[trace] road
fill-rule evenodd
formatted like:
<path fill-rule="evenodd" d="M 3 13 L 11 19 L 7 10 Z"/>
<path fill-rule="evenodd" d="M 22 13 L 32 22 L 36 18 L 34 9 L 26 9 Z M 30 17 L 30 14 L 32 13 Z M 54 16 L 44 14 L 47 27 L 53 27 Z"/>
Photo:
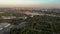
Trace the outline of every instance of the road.
<path fill-rule="evenodd" d="M 8 34 L 6 32 L 10 31 L 11 27 L 12 29 L 16 28 L 20 28 L 24 27 L 27 22 L 22 22 L 18 25 L 12 25 L 8 27 L 4 28 L 1 30 L 0 29 L 0 34 L 6 34 L 4 33 Z"/>

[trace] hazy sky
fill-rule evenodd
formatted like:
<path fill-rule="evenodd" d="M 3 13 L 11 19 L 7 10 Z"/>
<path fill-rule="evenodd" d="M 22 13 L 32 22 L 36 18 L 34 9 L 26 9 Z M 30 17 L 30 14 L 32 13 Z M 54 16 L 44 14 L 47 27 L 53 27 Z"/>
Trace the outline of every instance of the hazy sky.
<path fill-rule="evenodd" d="M 47 7 L 50 8 L 48 7 L 52 8 L 50 7 L 56 8 L 60 8 L 60 0 L 0 0 L 0 7 L 18 7 L 16 6 L 25 7 L 44 7 L 45 8 Z"/>

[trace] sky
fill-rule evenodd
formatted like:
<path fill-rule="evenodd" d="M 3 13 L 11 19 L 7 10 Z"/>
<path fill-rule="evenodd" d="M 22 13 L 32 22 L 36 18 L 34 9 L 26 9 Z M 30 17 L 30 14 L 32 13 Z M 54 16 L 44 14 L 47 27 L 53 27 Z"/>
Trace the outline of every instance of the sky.
<path fill-rule="evenodd" d="M 51 7 L 56 8 L 60 8 L 60 0 L 0 0 L 0 7 L 34 7 L 47 8 L 53 8 Z"/>

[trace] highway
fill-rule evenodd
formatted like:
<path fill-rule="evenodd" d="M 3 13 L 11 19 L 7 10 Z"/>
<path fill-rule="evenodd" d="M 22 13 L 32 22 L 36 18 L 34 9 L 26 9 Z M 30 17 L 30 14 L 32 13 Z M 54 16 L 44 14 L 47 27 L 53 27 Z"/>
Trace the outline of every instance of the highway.
<path fill-rule="evenodd" d="M 18 25 L 11 25 L 7 27 L 4 28 L 4 26 L 2 30 L 0 30 L 0 34 L 5 34 L 6 33 L 7 34 L 8 30 L 9 32 L 12 27 L 12 29 L 16 28 L 20 28 L 24 27 L 27 22 L 22 22 Z"/>

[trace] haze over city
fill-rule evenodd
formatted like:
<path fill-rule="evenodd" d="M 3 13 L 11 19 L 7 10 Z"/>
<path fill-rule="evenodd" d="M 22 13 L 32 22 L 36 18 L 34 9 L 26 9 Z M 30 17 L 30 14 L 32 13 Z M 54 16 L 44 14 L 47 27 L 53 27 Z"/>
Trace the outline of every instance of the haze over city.
<path fill-rule="evenodd" d="M 60 34 L 60 0 L 0 0 L 0 34 Z"/>
<path fill-rule="evenodd" d="M 0 0 L 0 7 L 36 7 L 39 8 L 37 7 L 42 8 L 60 8 L 60 0 Z"/>

